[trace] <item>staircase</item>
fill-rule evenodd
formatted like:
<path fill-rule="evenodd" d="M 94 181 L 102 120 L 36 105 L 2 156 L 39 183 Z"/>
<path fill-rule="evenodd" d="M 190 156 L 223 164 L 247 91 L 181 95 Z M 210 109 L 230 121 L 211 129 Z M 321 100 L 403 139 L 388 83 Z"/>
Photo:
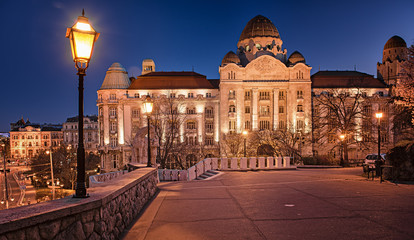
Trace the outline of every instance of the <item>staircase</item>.
<path fill-rule="evenodd" d="M 205 180 L 211 177 L 215 176 L 220 173 L 220 172 L 212 170 L 209 170 L 205 172 L 196 178 L 195 180 Z"/>

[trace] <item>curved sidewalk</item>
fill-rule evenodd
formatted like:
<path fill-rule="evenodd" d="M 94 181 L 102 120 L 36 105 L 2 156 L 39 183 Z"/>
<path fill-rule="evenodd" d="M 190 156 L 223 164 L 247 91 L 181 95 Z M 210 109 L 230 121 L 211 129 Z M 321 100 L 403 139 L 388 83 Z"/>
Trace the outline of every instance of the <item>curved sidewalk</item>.
<path fill-rule="evenodd" d="M 346 169 L 303 169 L 295 171 L 269 171 L 227 172 L 209 181 L 159 183 L 160 191 L 158 195 L 125 234 L 123 239 L 378 239 L 414 239 L 414 185 L 398 185 L 387 182 L 381 184 L 377 181 L 368 180 L 360 176 L 362 172 L 362 168 L 350 168 Z"/>

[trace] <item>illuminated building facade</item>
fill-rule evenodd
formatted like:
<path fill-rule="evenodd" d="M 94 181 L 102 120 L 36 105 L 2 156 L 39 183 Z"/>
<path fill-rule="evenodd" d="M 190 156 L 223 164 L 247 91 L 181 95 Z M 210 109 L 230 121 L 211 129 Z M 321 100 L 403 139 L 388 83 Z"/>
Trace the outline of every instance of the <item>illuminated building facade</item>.
<path fill-rule="evenodd" d="M 27 119 L 26 123 L 23 119 L 11 124 L 10 141 L 11 157 L 17 159 L 22 159 L 31 158 L 39 154 L 43 150 L 48 150 L 51 148 L 55 149 L 60 147 L 63 143 L 62 125 L 56 124 L 36 124 L 30 123 Z"/>
<path fill-rule="evenodd" d="M 98 147 L 99 143 L 98 124 L 98 118 L 95 114 L 91 116 L 84 116 L 84 144 L 85 152 L 97 152 Z M 78 116 L 70 118 L 69 117 L 63 125 L 62 129 L 63 135 L 63 141 L 64 145 L 68 147 L 77 149 L 78 145 Z"/>

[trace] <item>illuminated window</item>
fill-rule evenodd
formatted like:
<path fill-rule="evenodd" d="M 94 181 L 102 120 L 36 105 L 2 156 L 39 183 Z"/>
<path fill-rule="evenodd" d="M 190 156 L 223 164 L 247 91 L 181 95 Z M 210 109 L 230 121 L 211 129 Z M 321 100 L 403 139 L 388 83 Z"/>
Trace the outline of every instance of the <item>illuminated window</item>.
<path fill-rule="evenodd" d="M 303 99 L 303 91 L 302 90 L 298 90 L 297 93 L 297 99 Z"/>
<path fill-rule="evenodd" d="M 297 129 L 300 130 L 304 128 L 304 121 L 302 120 L 297 120 Z"/>
<path fill-rule="evenodd" d="M 132 109 L 132 118 L 139 118 L 140 114 L 140 109 Z"/>
<path fill-rule="evenodd" d="M 245 106 L 245 113 L 250 113 L 250 106 Z"/>
<path fill-rule="evenodd" d="M 230 105 L 229 108 L 229 112 L 232 113 L 236 112 L 235 109 L 236 111 L 235 105 Z"/>
<path fill-rule="evenodd" d="M 205 109 L 205 113 L 207 118 L 213 118 L 214 116 L 214 111 L 212 107 L 208 107 Z"/>
<path fill-rule="evenodd" d="M 249 121 L 245 121 L 245 129 L 247 130 L 251 130 L 251 122 Z"/>
<path fill-rule="evenodd" d="M 251 50 L 248 44 L 247 46 L 246 44 L 245 48 L 247 52 L 250 52 Z"/>
<path fill-rule="evenodd" d="M 256 43 L 258 44 L 255 45 L 258 50 L 262 50 L 260 49 L 262 48 L 260 44 Z"/>
<path fill-rule="evenodd" d="M 195 121 L 188 121 L 187 124 L 187 129 L 191 130 L 196 129 L 196 125 Z"/>
<path fill-rule="evenodd" d="M 230 131 L 234 131 L 236 128 L 236 122 L 234 120 L 230 120 L 229 123 L 229 129 Z"/>
<path fill-rule="evenodd" d="M 259 121 L 259 129 L 261 130 L 270 129 L 270 122 L 268 121 Z"/>
<path fill-rule="evenodd" d="M 109 112 L 110 117 L 116 117 L 116 108 L 111 108 L 110 107 Z"/>

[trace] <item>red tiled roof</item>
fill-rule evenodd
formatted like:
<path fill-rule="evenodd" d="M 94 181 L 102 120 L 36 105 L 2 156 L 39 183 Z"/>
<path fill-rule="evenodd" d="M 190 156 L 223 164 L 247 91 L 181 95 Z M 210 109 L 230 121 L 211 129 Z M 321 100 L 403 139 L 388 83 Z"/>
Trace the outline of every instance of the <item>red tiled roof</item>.
<path fill-rule="evenodd" d="M 384 82 L 368 74 L 356 71 L 320 71 L 311 76 L 312 88 L 385 88 L 388 86 Z"/>
<path fill-rule="evenodd" d="M 211 84 L 206 78 L 206 76 L 193 72 L 151 72 L 146 74 L 139 76 L 132 82 L 128 89 L 201 89 L 212 89 L 216 87 Z"/>

